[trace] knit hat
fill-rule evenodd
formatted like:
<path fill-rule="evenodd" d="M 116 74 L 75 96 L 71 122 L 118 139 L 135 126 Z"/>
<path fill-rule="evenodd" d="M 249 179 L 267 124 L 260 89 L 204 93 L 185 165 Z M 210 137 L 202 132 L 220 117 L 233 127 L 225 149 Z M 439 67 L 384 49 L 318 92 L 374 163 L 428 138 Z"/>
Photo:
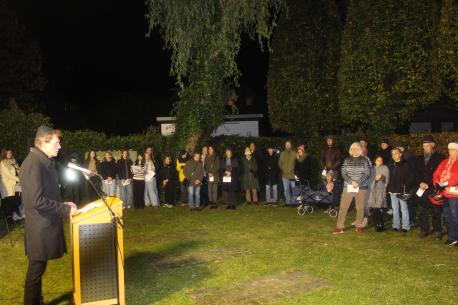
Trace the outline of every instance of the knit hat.
<path fill-rule="evenodd" d="M 305 146 L 303 145 L 299 145 L 297 148 L 298 151 L 301 150 L 304 152 L 305 152 Z"/>
<path fill-rule="evenodd" d="M 384 144 L 390 145 L 390 141 L 389 140 L 385 138 L 386 139 L 382 139 L 381 142 L 382 143 L 386 143 Z"/>
<path fill-rule="evenodd" d="M 422 140 L 423 145 L 425 143 L 435 143 L 434 138 L 433 139 L 432 135 L 425 135 Z"/>
<path fill-rule="evenodd" d="M 252 153 L 249 147 L 246 147 L 245 150 L 245 155 L 251 155 Z"/>

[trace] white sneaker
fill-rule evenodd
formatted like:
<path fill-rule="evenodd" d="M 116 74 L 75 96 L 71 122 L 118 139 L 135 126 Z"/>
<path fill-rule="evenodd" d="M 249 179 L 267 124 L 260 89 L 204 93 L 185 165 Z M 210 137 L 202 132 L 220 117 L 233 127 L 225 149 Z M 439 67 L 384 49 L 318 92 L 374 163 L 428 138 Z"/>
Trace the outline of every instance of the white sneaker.
<path fill-rule="evenodd" d="M 173 205 L 169 204 L 164 204 L 164 207 L 169 208 L 173 208 Z"/>
<path fill-rule="evenodd" d="M 393 210 L 392 209 L 388 209 L 387 212 L 388 215 L 392 215 L 393 214 Z"/>
<path fill-rule="evenodd" d="M 14 221 L 18 221 L 22 219 L 22 217 L 18 216 L 16 212 L 13 212 L 12 218 Z"/>

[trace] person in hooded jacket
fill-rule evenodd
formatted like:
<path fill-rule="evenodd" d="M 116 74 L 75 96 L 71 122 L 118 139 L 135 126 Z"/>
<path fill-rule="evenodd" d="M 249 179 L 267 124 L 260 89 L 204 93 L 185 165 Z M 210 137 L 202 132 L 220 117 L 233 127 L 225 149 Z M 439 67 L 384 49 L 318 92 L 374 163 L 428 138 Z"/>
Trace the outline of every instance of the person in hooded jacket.
<path fill-rule="evenodd" d="M 274 150 L 273 145 L 270 145 L 267 150 L 266 158 L 265 156 L 264 160 L 264 164 L 265 168 L 264 167 L 266 186 L 266 204 L 276 204 L 278 197 L 278 183 L 279 175 L 278 158 L 278 154 L 276 154 Z"/>
<path fill-rule="evenodd" d="M 187 191 L 188 181 L 187 181 L 183 170 L 186 164 L 186 162 L 190 160 L 190 156 L 186 150 L 181 150 L 180 155 L 176 160 L 176 169 L 178 173 L 178 175 L 180 186 L 180 194 L 179 201 L 180 201 L 182 205 L 186 205 L 188 200 L 187 199 L 187 195 L 188 197 Z"/>
<path fill-rule="evenodd" d="M 297 154 L 294 167 L 294 172 L 296 177 L 297 177 L 300 184 L 301 185 L 309 186 L 310 180 L 310 174 L 311 170 L 310 169 L 311 165 L 310 163 L 310 159 L 305 151 L 305 145 L 301 145 L 297 147 Z"/>

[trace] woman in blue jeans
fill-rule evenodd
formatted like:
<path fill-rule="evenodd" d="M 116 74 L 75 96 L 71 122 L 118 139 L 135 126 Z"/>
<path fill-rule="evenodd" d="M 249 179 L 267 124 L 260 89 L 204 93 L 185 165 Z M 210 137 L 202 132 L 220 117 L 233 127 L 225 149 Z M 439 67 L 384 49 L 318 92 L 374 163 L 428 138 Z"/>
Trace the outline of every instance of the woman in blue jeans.
<path fill-rule="evenodd" d="M 393 162 L 389 164 L 389 183 L 387 187 L 387 191 L 390 195 L 393 212 L 393 230 L 396 231 L 408 232 L 410 230 L 409 215 L 407 201 L 403 200 L 400 198 L 402 194 L 411 192 L 414 182 L 414 176 L 409 165 L 402 157 L 402 152 L 397 148 L 390 150 Z M 401 215 L 402 217 L 402 223 L 401 220 Z"/>

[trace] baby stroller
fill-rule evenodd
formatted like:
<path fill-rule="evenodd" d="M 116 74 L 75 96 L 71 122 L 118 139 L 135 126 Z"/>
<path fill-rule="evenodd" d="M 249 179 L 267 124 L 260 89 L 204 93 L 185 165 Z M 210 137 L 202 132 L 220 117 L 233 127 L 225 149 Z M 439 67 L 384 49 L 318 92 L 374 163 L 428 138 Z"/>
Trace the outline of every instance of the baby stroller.
<path fill-rule="evenodd" d="M 326 191 L 315 191 L 305 186 L 296 186 L 294 190 L 294 194 L 297 206 L 297 210 L 298 214 L 302 216 L 306 213 L 313 213 L 316 208 L 323 208 L 330 207 L 330 208 L 327 214 L 331 217 L 335 218 L 338 214 L 338 210 L 336 206 L 338 201 L 338 192 L 336 192 L 339 188 L 336 184 L 335 191 L 331 193 Z"/>

